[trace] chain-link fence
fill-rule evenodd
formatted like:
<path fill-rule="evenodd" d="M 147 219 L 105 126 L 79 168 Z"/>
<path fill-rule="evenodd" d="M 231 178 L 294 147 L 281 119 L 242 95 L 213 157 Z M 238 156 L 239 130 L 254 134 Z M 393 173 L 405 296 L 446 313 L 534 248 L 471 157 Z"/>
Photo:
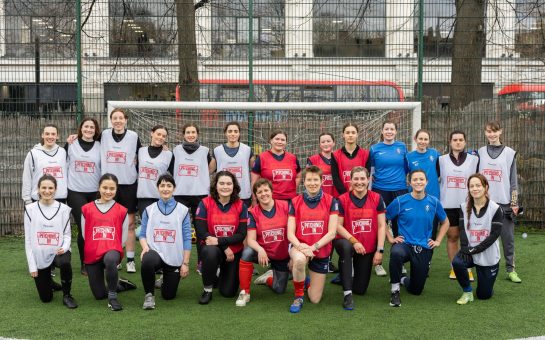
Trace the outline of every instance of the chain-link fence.
<path fill-rule="evenodd" d="M 443 151 L 447 133 L 455 127 L 470 130 L 470 146 L 476 147 L 485 143 L 482 127 L 487 118 L 499 118 L 505 125 L 505 142 L 519 151 L 518 160 L 521 198 L 526 206 L 525 222 L 543 227 L 545 188 L 542 169 L 545 161 L 543 138 L 545 103 L 545 27 L 543 17 L 545 5 L 542 0 L 462 1 L 457 8 L 455 0 L 408 1 L 388 0 L 79 0 L 0 0 L 0 108 L 2 135 L 0 214 L 1 234 L 21 231 L 20 187 L 22 162 L 30 147 L 38 141 L 41 126 L 52 120 L 62 127 L 61 138 L 74 131 L 78 120 L 83 116 L 96 115 L 103 118 L 107 100 L 289 101 L 422 101 L 424 105 L 424 126 L 431 129 L 434 146 Z"/>

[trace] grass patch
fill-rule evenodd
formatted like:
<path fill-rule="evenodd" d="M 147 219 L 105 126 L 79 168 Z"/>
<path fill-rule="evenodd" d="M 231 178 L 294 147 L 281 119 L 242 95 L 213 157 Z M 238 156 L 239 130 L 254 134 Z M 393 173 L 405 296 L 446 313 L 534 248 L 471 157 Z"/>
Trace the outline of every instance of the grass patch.
<path fill-rule="evenodd" d="M 202 289 L 201 278 L 195 272 L 195 253 L 192 260 L 190 276 L 181 282 L 176 300 L 164 302 L 157 293 L 156 311 L 141 310 L 144 295 L 139 272 L 135 274 L 120 273 L 139 285 L 137 290 L 120 294 L 119 298 L 125 309 L 117 314 L 108 310 L 106 301 L 93 300 L 86 278 L 79 274 L 77 247 L 73 245 L 73 267 L 74 271 L 73 294 L 80 306 L 77 310 L 69 310 L 62 306 L 62 295 L 57 291 L 51 304 L 40 303 L 33 281 L 27 271 L 23 239 L 13 237 L 0 239 L 0 271 L 1 275 L 0 298 L 3 306 L 0 316 L 0 337 L 36 339 L 65 338 L 129 338 L 133 339 L 154 338 L 241 338 L 245 337 L 266 338 L 410 338 L 473 338 L 477 339 L 512 338 L 545 335 L 543 285 L 545 274 L 541 260 L 545 233 L 532 233 L 524 240 L 517 230 L 517 271 L 523 280 L 523 284 L 515 284 L 506 280 L 503 261 L 500 265 L 501 271 L 495 286 L 495 294 L 491 300 L 475 302 L 467 306 L 459 306 L 454 302 L 462 294 L 458 284 L 447 277 L 449 267 L 444 243 L 435 253 L 429 278 L 422 296 L 412 296 L 402 290 L 402 308 L 389 308 L 389 278 L 372 277 L 369 289 L 365 296 L 355 296 L 356 310 L 349 312 L 342 309 L 342 289 L 338 285 L 327 284 L 322 302 L 316 306 L 306 302 L 300 315 L 291 315 L 288 310 L 293 294 L 293 287 L 290 280 L 286 295 L 276 295 L 263 286 L 252 286 L 252 303 L 243 308 L 235 307 L 235 299 L 225 299 L 215 290 L 211 305 L 203 306 L 197 304 Z"/>

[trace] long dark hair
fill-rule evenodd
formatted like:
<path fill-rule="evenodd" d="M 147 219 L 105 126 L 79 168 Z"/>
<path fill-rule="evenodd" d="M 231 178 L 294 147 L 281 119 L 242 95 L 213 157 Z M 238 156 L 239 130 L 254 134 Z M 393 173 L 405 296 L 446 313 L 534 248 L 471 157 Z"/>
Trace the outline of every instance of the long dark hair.
<path fill-rule="evenodd" d="M 471 213 L 474 207 L 474 199 L 471 195 L 469 190 L 469 186 L 471 179 L 475 178 L 479 179 L 479 180 L 485 189 L 485 196 L 488 203 L 489 198 L 488 189 L 489 189 L 489 185 L 487 180 L 486 177 L 479 173 L 475 173 L 468 178 L 467 183 L 468 192 L 467 201 L 466 213 L 467 215 L 467 225 L 466 227 L 469 231 Z"/>
<path fill-rule="evenodd" d="M 95 127 L 95 132 L 93 136 L 93 140 L 96 141 L 99 139 L 100 133 L 100 129 L 98 121 L 94 118 L 89 118 L 84 118 L 79 125 L 77 134 L 78 136 L 78 138 L 82 138 L 83 134 L 82 132 L 82 128 L 85 123 L 89 121 L 93 123 Z"/>
<path fill-rule="evenodd" d="M 215 201 L 219 201 L 219 195 L 217 191 L 217 184 L 220 177 L 226 176 L 232 179 L 233 185 L 233 191 L 229 199 L 229 203 L 233 203 L 238 200 L 240 200 L 239 195 L 241 188 L 235 176 L 231 172 L 223 170 L 216 173 L 216 174 L 212 179 L 210 187 L 210 195 Z"/>

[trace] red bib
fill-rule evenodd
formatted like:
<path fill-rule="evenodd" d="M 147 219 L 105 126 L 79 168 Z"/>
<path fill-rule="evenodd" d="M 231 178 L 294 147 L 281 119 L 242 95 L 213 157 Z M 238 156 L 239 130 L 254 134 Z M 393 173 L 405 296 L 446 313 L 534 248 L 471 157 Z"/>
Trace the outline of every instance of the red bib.
<path fill-rule="evenodd" d="M 256 224 L 257 243 L 264 248 L 270 259 L 277 260 L 284 260 L 289 258 L 288 247 L 289 243 L 287 235 L 288 204 L 286 201 L 276 200 L 275 203 L 275 215 L 271 218 L 265 216 L 260 206 L 257 205 L 250 209 L 250 211 Z"/>
<path fill-rule="evenodd" d="M 124 220 L 127 214 L 127 209 L 118 203 L 115 203 L 106 213 L 102 213 L 97 207 L 94 201 L 86 204 L 82 207 L 82 214 L 85 218 L 84 251 L 84 264 L 92 264 L 100 261 L 104 254 L 109 251 L 115 250 L 121 254 L 120 261 L 123 257 L 122 238 Z"/>
<path fill-rule="evenodd" d="M 340 177 L 347 191 L 350 191 L 350 173 L 353 168 L 357 166 L 365 166 L 369 157 L 369 151 L 360 147 L 356 155 L 353 159 L 349 159 L 344 153 L 341 149 L 336 150 L 333 154 L 337 163 Z"/>
<path fill-rule="evenodd" d="M 344 220 L 343 227 L 365 247 L 366 253 L 372 253 L 376 251 L 378 229 L 377 216 L 377 207 L 380 201 L 380 195 L 372 191 L 368 191 L 366 202 L 362 208 L 357 207 L 352 200 L 349 191 L 339 197 L 339 204 L 341 204 L 344 211 Z"/>
<path fill-rule="evenodd" d="M 259 155 L 260 159 L 261 171 L 260 176 L 271 181 L 273 185 L 273 198 L 286 200 L 291 199 L 296 196 L 296 186 L 295 182 L 297 174 L 297 167 L 296 156 L 286 151 L 283 158 L 281 161 L 276 160 L 271 151 L 266 151 Z"/>
<path fill-rule="evenodd" d="M 243 206 L 243 201 L 238 200 L 231 204 L 229 211 L 223 212 L 218 206 L 216 202 L 212 197 L 208 196 L 201 201 L 205 207 L 207 214 L 207 218 L 208 232 L 218 238 L 234 236 L 232 235 L 237 231 L 240 222 L 246 222 L 240 220 L 240 216 Z M 243 247 L 242 241 L 241 243 L 229 245 L 229 248 L 235 253 L 242 251 Z"/>
<path fill-rule="evenodd" d="M 328 231 L 329 217 L 331 213 L 333 198 L 331 195 L 324 193 L 322 198 L 318 204 L 314 209 L 311 208 L 304 202 L 303 195 L 296 196 L 292 201 L 295 213 L 296 227 L 295 235 L 299 241 L 312 246 L 322 238 Z M 321 247 L 316 255 L 317 258 L 324 258 L 329 257 L 331 251 L 332 243 L 330 242 L 326 245 L 321 245 Z"/>
<path fill-rule="evenodd" d="M 331 165 L 327 164 L 323 159 L 320 154 L 316 154 L 309 157 L 309 161 L 314 165 L 318 167 L 322 170 L 322 189 L 324 193 L 328 193 L 334 197 L 338 197 L 338 193 L 337 193 L 333 184 L 332 174 L 331 169 Z"/>

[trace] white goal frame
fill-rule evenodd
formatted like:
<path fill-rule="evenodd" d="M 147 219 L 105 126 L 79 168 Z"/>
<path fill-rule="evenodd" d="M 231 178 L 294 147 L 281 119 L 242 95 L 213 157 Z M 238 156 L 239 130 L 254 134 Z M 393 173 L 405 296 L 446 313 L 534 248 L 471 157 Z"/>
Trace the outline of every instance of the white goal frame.
<path fill-rule="evenodd" d="M 411 137 L 421 128 L 421 102 L 204 102 L 188 101 L 184 102 L 180 101 L 107 101 L 107 113 L 109 118 L 111 112 L 116 108 L 131 109 L 166 109 L 171 110 L 175 109 L 186 110 L 227 110 L 250 111 L 291 110 L 311 111 L 342 110 L 350 111 L 359 110 L 412 110 Z M 416 149 L 416 142 L 411 138 L 412 144 L 412 150 Z M 108 118 L 108 125 L 110 126 L 110 121 Z"/>

